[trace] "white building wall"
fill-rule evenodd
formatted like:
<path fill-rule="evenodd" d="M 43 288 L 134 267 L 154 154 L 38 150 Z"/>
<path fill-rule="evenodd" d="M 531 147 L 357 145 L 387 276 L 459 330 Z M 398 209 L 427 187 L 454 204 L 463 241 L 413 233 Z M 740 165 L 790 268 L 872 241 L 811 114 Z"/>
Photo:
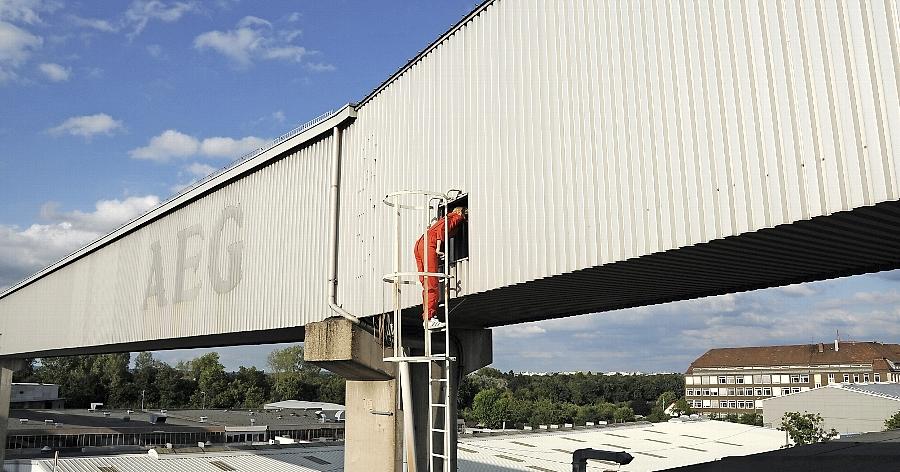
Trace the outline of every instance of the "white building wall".
<path fill-rule="evenodd" d="M 341 271 L 355 276 L 341 287 L 341 299 L 356 312 L 380 311 L 382 304 L 379 271 L 392 266 L 393 249 L 387 209 L 379 202 L 384 194 L 405 188 L 460 189 L 468 192 L 473 230 L 464 291 L 478 292 L 898 198 L 896 164 L 900 157 L 900 108 L 896 2 L 851 0 L 706 2 L 501 0 L 492 3 L 360 105 L 358 120 L 346 131 L 345 183 L 353 190 L 343 223 L 353 226 L 353 219 L 377 230 L 344 242 Z M 406 226 L 404 234 L 410 252 L 417 230 Z"/>
<path fill-rule="evenodd" d="M 883 431 L 885 420 L 900 410 L 900 399 L 886 398 L 827 386 L 794 394 L 771 398 L 763 400 L 763 424 L 778 427 L 785 412 L 818 413 L 823 417 L 825 430 L 833 428 L 841 434 L 861 433 L 879 431 Z"/>

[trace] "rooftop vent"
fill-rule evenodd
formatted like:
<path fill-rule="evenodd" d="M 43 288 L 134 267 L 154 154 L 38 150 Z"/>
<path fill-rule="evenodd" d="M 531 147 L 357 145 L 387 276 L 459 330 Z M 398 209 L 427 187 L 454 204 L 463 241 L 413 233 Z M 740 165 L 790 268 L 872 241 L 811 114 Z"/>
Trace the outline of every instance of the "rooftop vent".
<path fill-rule="evenodd" d="M 817 349 L 818 353 L 824 353 L 824 344 L 820 342 L 819 344 L 818 342 Z"/>
<path fill-rule="evenodd" d="M 199 422 L 203 423 L 207 422 L 208 417 L 206 416 L 200 416 L 199 418 Z"/>
<path fill-rule="evenodd" d="M 27 424 L 29 420 L 26 418 L 21 418 L 23 419 L 19 419 L 21 425 L 22 424 Z"/>
<path fill-rule="evenodd" d="M 46 424 L 53 424 L 54 422 L 54 420 L 52 419 L 45 419 L 44 422 Z"/>

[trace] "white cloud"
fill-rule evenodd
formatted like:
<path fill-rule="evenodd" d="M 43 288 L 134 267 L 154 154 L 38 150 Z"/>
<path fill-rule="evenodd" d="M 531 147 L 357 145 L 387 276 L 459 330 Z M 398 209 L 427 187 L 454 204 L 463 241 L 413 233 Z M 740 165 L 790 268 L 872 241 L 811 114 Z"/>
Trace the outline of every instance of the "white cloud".
<path fill-rule="evenodd" d="M 40 13 L 45 12 L 51 12 L 56 10 L 62 6 L 61 2 L 49 0 L 0 0 L 0 20 L 11 21 L 28 24 L 34 24 L 41 23 Z"/>
<path fill-rule="evenodd" d="M 15 70 L 28 59 L 33 51 L 41 47 L 44 39 L 12 24 L 4 21 L 0 21 L 0 83 L 15 78 L 16 74 Z"/>
<path fill-rule="evenodd" d="M 46 220 L 62 224 L 69 224 L 75 229 L 103 234 L 113 230 L 122 224 L 138 216 L 159 205 L 160 199 L 154 195 L 134 196 L 123 199 L 100 200 L 96 202 L 93 211 L 85 212 L 78 210 L 63 213 L 59 212 L 59 205 L 54 202 L 48 202 L 41 207 L 41 217 Z"/>
<path fill-rule="evenodd" d="M 54 82 L 59 82 L 68 80 L 72 70 L 55 63 L 43 63 L 39 65 L 39 70 L 50 80 Z"/>
<path fill-rule="evenodd" d="M 199 143 L 197 139 L 189 135 L 170 129 L 157 136 L 152 138 L 147 146 L 138 148 L 130 151 L 131 158 L 142 159 L 164 162 L 174 157 L 188 157 L 196 154 L 199 148 Z"/>
<path fill-rule="evenodd" d="M 0 225 L 0 290 L 54 262 L 126 222 L 142 214 L 159 204 L 159 198 L 152 195 L 141 197 L 131 197 L 124 200 L 102 200 L 96 203 L 94 210 L 89 212 L 74 211 L 67 213 L 61 213 L 57 211 L 58 206 L 52 203 L 44 206 L 42 216 L 50 221 L 46 224 L 34 224 L 24 229 L 8 225 Z"/>
<path fill-rule="evenodd" d="M 777 290 L 781 292 L 784 295 L 795 297 L 802 297 L 814 295 L 819 292 L 811 285 L 807 284 L 796 284 L 780 287 Z"/>
<path fill-rule="evenodd" d="M 501 327 L 495 329 L 495 335 L 500 338 L 523 338 L 543 334 L 544 334 L 548 331 L 544 328 L 533 323 L 528 324 L 524 324 Z"/>
<path fill-rule="evenodd" d="M 163 51 L 161 46 L 157 44 L 151 44 L 146 47 L 148 54 L 153 57 L 158 59 L 163 56 Z"/>
<path fill-rule="evenodd" d="M 314 72 L 328 72 L 336 70 L 336 66 L 332 64 L 319 62 L 315 63 L 310 62 L 305 65 L 310 70 Z"/>
<path fill-rule="evenodd" d="M 238 139 L 227 137 L 212 137 L 201 140 L 193 136 L 170 129 L 151 139 L 147 146 L 141 147 L 130 151 L 131 158 L 166 162 L 173 158 L 186 158 L 199 155 L 216 158 L 235 158 L 260 147 L 268 141 L 266 139 L 250 136 Z"/>
<path fill-rule="evenodd" d="M 284 123 L 284 122 L 286 118 L 284 111 L 278 110 L 272 114 L 272 118 L 275 122 L 280 123 Z"/>
<path fill-rule="evenodd" d="M 72 117 L 66 120 L 61 124 L 48 130 L 49 133 L 57 136 L 65 134 L 76 136 L 80 136 L 88 139 L 98 134 L 112 135 L 116 131 L 122 129 L 122 122 L 114 119 L 110 116 L 104 113 L 97 113 L 99 114 Z"/>
<path fill-rule="evenodd" d="M 76 26 L 93 29 L 98 31 L 110 33 L 116 32 L 120 29 L 108 20 L 92 18 L 84 18 L 74 15 L 69 18 Z"/>
<path fill-rule="evenodd" d="M 187 13 L 198 11 L 199 8 L 196 2 L 166 2 L 159 0 L 134 0 L 125 13 L 125 19 L 132 27 L 132 31 L 128 34 L 132 38 L 140 34 L 151 20 L 157 20 L 169 23 L 177 21 Z"/>
<path fill-rule="evenodd" d="M 228 157 L 232 158 L 241 156 L 262 146 L 267 142 L 265 139 L 249 136 L 237 140 L 227 137 L 215 137 L 204 139 L 200 145 L 200 152 L 205 155 L 211 157 Z"/>
<path fill-rule="evenodd" d="M 278 31 L 274 30 L 271 23 L 266 20 L 256 17 L 248 16 L 238 22 L 235 29 L 224 31 L 211 31 L 200 34 L 194 39 L 194 47 L 201 51 L 210 50 L 221 54 L 229 59 L 237 66 L 241 68 L 247 68 L 257 60 L 277 60 L 299 62 L 311 52 L 305 48 L 292 43 L 300 34 L 300 30 Z"/>
<path fill-rule="evenodd" d="M 185 171 L 193 176 L 201 178 L 207 176 L 211 174 L 217 170 L 217 168 L 206 164 L 195 162 L 185 167 Z"/>

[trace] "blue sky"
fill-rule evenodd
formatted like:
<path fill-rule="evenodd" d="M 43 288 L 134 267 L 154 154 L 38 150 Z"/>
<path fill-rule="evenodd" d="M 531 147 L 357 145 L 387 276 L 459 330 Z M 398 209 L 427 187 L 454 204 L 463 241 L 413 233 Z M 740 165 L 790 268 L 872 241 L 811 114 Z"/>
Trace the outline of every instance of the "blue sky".
<path fill-rule="evenodd" d="M 63 0 L 0 0 L 0 287 L 11 284 L 161 202 L 176 191 L 262 143 L 323 112 L 361 98 L 475 6 L 479 1 L 403 2 L 369 1 L 191 1 L 71 2 Z M 898 341 L 898 276 L 888 273 L 495 329 L 495 366 L 502 369 L 545 371 L 592 370 L 683 371 L 691 360 L 711 347 L 832 340 L 837 328 L 845 339 Z M 270 346 L 220 349 L 226 367 L 251 364 L 263 366 Z M 167 361 L 190 358 L 203 351 L 172 351 L 157 354 Z"/>

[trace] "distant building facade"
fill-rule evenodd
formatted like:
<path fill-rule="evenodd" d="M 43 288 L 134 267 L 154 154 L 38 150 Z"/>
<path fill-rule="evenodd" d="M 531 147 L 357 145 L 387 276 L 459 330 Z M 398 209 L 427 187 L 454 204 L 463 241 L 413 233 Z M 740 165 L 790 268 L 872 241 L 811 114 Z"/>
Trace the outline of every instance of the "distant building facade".
<path fill-rule="evenodd" d="M 703 414 L 762 413 L 763 399 L 807 391 L 813 388 L 839 383 L 884 382 L 900 383 L 900 345 L 871 342 L 836 342 L 832 344 L 817 344 L 711 349 L 693 362 L 687 370 L 685 377 L 685 397 L 691 408 Z"/>
<path fill-rule="evenodd" d="M 763 421 L 766 426 L 779 427 L 783 416 L 786 412 L 816 413 L 822 416 L 824 429 L 834 429 L 843 436 L 847 435 L 883 431 L 885 421 L 900 410 L 900 384 L 891 383 L 879 384 L 834 384 L 799 393 L 776 397 L 763 400 Z"/>
<path fill-rule="evenodd" d="M 25 383 L 15 383 L 11 384 L 10 409 L 60 409 L 64 408 L 64 399 L 59 397 L 59 386 L 55 384 Z"/>

